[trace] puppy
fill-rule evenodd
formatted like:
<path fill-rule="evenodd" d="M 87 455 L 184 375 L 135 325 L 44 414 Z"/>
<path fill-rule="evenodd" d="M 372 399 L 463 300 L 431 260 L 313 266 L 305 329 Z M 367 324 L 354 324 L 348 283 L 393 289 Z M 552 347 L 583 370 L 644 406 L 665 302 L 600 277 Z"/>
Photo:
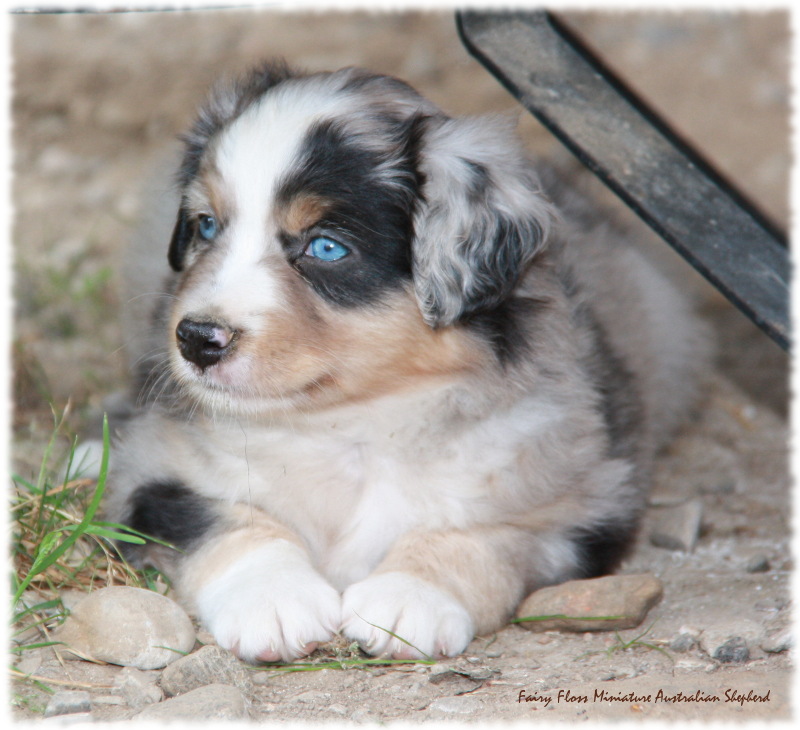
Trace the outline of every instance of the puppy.
<path fill-rule="evenodd" d="M 135 343 L 140 408 L 113 447 L 108 516 L 167 543 L 127 549 L 131 561 L 154 564 L 170 576 L 179 595 L 222 645 L 249 662 L 288 660 L 307 654 L 340 631 L 371 654 L 400 658 L 457 655 L 477 635 L 500 629 L 523 597 L 540 586 L 607 573 L 617 565 L 634 536 L 644 505 L 653 454 L 688 411 L 705 356 L 705 333 L 676 292 L 615 229 L 547 171 L 538 177 L 506 120 L 491 118 L 451 118 L 400 80 L 353 69 L 304 75 L 270 63 L 213 92 L 185 139 L 171 233 L 155 226 L 134 251 L 140 262 L 165 261 L 155 283 L 141 283 L 126 329 Z M 169 250 L 153 256 L 152 243 Z"/>

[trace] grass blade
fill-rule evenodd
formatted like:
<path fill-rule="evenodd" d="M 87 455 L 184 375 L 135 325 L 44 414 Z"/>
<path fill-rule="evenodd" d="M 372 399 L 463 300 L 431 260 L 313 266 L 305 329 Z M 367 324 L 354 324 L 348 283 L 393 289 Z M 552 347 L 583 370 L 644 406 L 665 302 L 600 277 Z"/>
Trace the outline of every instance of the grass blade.
<path fill-rule="evenodd" d="M 58 531 L 49 533 L 44 538 L 39 548 L 33 565 L 28 573 L 18 586 L 13 599 L 14 606 L 35 577 L 46 570 L 71 548 L 81 535 L 85 533 L 91 522 L 98 508 L 104 493 L 108 469 L 110 440 L 107 417 L 103 416 L 103 449 L 100 470 L 94 495 L 86 509 L 83 519 L 58 547 L 53 547 L 54 537 L 58 535 Z M 41 476 L 41 483 L 36 486 L 43 491 L 44 479 Z M 55 434 L 48 446 L 48 454 L 54 440 Z"/>

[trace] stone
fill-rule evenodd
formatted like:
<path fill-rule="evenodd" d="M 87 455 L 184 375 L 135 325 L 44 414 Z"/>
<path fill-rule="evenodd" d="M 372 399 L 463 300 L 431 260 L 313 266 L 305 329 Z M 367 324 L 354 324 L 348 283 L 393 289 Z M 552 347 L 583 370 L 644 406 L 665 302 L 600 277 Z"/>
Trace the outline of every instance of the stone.
<path fill-rule="evenodd" d="M 218 646 L 204 646 L 199 650 L 177 660 L 166 667 L 162 674 L 160 684 L 163 691 L 169 697 L 179 695 L 210 684 L 225 684 L 234 686 L 246 694 L 251 694 L 254 687 L 246 669 L 232 653 Z"/>
<path fill-rule="evenodd" d="M 78 713 L 89 713 L 91 710 L 91 697 L 88 691 L 66 690 L 61 690 L 52 695 L 45 709 L 44 716 L 47 718 Z"/>
<path fill-rule="evenodd" d="M 45 727 L 52 726 L 62 728 L 66 726 L 83 726 L 94 722 L 94 718 L 90 712 L 78 712 L 68 714 L 49 717 L 45 717 L 42 722 Z"/>
<path fill-rule="evenodd" d="M 750 657 L 750 652 L 746 641 L 740 637 L 732 637 L 716 649 L 713 654 L 713 658 L 722 663 L 744 663 L 748 661 Z"/>
<path fill-rule="evenodd" d="M 760 648 L 767 653 L 781 653 L 789 650 L 793 644 L 792 632 L 790 626 L 783 626 L 774 628 L 767 630 L 759 643 Z"/>
<path fill-rule="evenodd" d="M 459 671 L 448 668 L 443 669 L 445 670 L 435 671 L 428 676 L 429 682 L 440 687 L 440 689 L 450 695 L 460 695 L 474 691 L 482 685 L 482 681 L 472 679 Z"/>
<path fill-rule="evenodd" d="M 748 573 L 759 573 L 768 572 L 770 569 L 770 564 L 766 555 L 758 554 L 751 557 L 747 562 L 745 566 L 745 571 Z"/>
<path fill-rule="evenodd" d="M 161 722 L 198 720 L 203 722 L 216 720 L 229 721 L 249 718 L 249 708 L 247 700 L 240 690 L 229 685 L 221 684 L 211 684 L 147 707 L 136 715 L 134 719 Z"/>
<path fill-rule="evenodd" d="M 195 641 L 195 632 L 191 620 L 181 607 L 169 598 L 145 589 L 121 586 L 115 586 L 94 591 L 76 605 L 55 638 L 77 654 L 114 664 L 146 670 L 163 668 L 191 650 Z"/>
<path fill-rule="evenodd" d="M 675 551 L 692 552 L 698 540 L 702 523 L 703 507 L 702 500 L 694 499 L 679 505 L 653 509 L 654 524 L 650 534 L 650 541 L 654 546 Z"/>
<path fill-rule="evenodd" d="M 115 687 L 130 708 L 140 710 L 149 705 L 160 702 L 163 698 L 163 692 L 157 684 L 158 676 L 130 667 L 124 667 L 115 678 Z"/>
<path fill-rule="evenodd" d="M 541 620 L 519 622 L 523 628 L 537 632 L 557 630 L 577 632 L 630 629 L 640 625 L 649 611 L 663 596 L 663 586 L 656 577 L 648 574 L 608 576 L 585 580 L 571 581 L 560 585 L 545 587 L 533 593 L 524 600 L 517 612 L 517 618 L 536 617 L 553 617 Z"/>
<path fill-rule="evenodd" d="M 669 645 L 669 649 L 675 652 L 682 653 L 689 651 L 696 646 L 697 646 L 698 642 L 696 637 L 686 633 L 680 633 L 673 638 Z"/>

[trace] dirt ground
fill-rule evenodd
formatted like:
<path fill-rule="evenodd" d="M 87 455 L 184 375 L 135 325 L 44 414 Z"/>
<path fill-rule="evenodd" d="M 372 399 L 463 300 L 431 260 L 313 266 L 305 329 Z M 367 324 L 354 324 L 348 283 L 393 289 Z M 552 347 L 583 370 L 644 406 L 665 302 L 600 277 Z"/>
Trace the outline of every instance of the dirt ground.
<path fill-rule="evenodd" d="M 52 424 L 48 399 L 61 407 L 72 398 L 72 427 L 81 429 L 125 379 L 115 274 L 118 255 L 137 217 L 140 187 L 187 123 L 212 80 L 275 54 L 310 70 L 356 64 L 403 77 L 451 113 L 515 112 L 515 101 L 460 47 L 451 13 L 296 15 L 236 10 L 151 13 L 15 16 L 13 26 L 14 366 L 13 458 L 17 472 L 34 471 Z M 619 209 L 697 300 L 719 335 L 719 358 L 701 411 L 660 461 L 650 521 L 665 504 L 699 498 L 703 507 L 702 531 L 695 551 L 689 554 L 652 546 L 648 524 L 624 572 L 654 572 L 665 584 L 665 596 L 641 630 L 651 627 L 643 642 L 666 649 L 670 656 L 645 645 L 616 651 L 617 638 L 603 634 L 533 634 L 515 626 L 472 643 L 465 656 L 448 664 L 491 674 L 477 688 L 430 681 L 431 667 L 258 675 L 253 717 L 277 720 L 519 720 L 543 716 L 568 720 L 627 718 L 777 719 L 789 717 L 791 664 L 788 653 L 763 650 L 788 623 L 791 570 L 787 452 L 787 359 L 780 350 L 718 296 L 624 210 Z M 789 18 L 787 13 L 569 13 L 561 17 L 783 227 L 788 223 L 789 126 Z M 65 668 L 44 662 L 37 672 L 75 682 L 107 684 L 118 669 L 70 661 Z M 591 701 L 596 689 L 617 695 L 698 692 L 721 697 L 722 702 Z M 532 151 L 567 161 L 568 155 L 530 116 L 520 114 L 520 130 Z M 709 656 L 721 642 L 736 635 L 746 639 L 752 656 L 743 664 L 722 664 Z M 770 695 L 765 703 L 724 702 L 726 689 Z M 123 706 L 98 702 L 95 719 L 116 719 L 131 715 Z M 678 634 L 698 635 L 700 644 L 684 653 L 666 647 Z M 559 689 L 590 697 L 589 703 L 557 701 Z M 552 696 L 552 702 L 518 702 L 520 692 Z M 749 561 L 766 557 L 767 571 L 747 572 Z M 36 718 L 30 704 L 16 710 L 18 720 Z"/>

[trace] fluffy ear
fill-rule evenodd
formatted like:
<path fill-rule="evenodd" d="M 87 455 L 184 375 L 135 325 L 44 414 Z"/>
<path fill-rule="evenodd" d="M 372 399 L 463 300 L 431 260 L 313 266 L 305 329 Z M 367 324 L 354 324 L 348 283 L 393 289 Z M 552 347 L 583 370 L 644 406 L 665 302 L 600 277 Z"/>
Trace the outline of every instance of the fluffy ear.
<path fill-rule="evenodd" d="M 418 157 L 419 168 L 424 177 L 423 200 L 415 215 L 415 238 L 413 248 L 414 284 L 420 307 L 426 322 L 433 327 L 447 326 L 496 307 L 509 296 L 527 266 L 544 245 L 552 214 L 551 205 L 542 197 L 537 179 L 516 136 L 510 120 L 494 118 L 430 118 L 422 137 Z"/>
<path fill-rule="evenodd" d="M 181 271 L 183 268 L 187 248 L 192 239 L 194 231 L 186 213 L 186 207 L 182 201 L 178 214 L 178 217 L 174 229 L 168 251 L 168 261 L 172 269 L 177 272 Z"/>

